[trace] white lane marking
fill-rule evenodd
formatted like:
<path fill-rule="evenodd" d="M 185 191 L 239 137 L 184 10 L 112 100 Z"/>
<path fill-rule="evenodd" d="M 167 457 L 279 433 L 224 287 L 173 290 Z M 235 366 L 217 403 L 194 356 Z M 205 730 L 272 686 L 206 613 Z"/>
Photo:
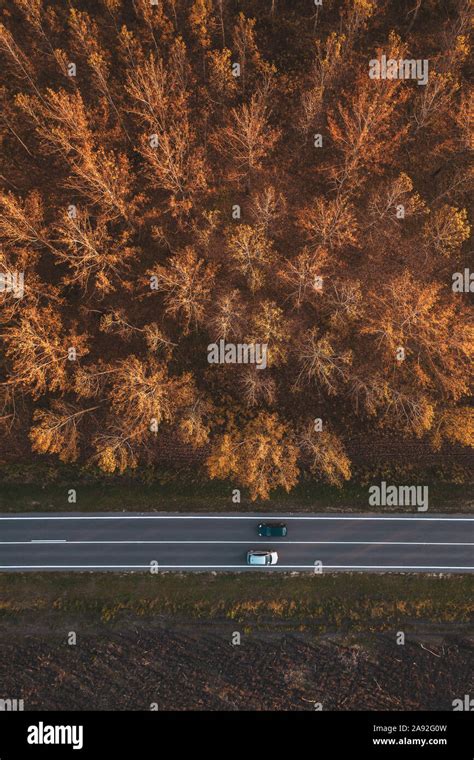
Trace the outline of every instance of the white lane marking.
<path fill-rule="evenodd" d="M 28 542 L 14 542 L 16 543 L 20 543 L 24 544 L 31 543 L 48 543 L 46 544 L 55 543 L 65 543 L 68 541 L 65 539 L 32 539 Z M 0 542 L 1 543 L 10 543 L 8 542 Z"/>
<path fill-rule="evenodd" d="M 160 545 L 175 544 L 181 545 L 218 544 L 228 544 L 247 545 L 252 542 L 256 544 L 267 544 L 272 542 L 265 539 L 260 541 L 256 539 L 242 540 L 102 540 L 32 539 L 28 541 L 0 541 L 0 545 L 29 545 L 33 543 L 57 543 L 94 545 L 99 544 L 119 544 L 133 544 L 138 545 L 145 544 L 156 544 Z M 427 542 L 405 541 L 273 541 L 278 546 L 295 545 L 375 545 L 427 546 L 474 546 L 473 542 Z"/>
<path fill-rule="evenodd" d="M 0 516 L 0 520 L 12 521 L 17 520 L 250 520 L 254 521 L 289 520 L 336 520 L 349 521 L 353 520 L 364 521 L 432 521 L 457 522 L 469 522 L 474 521 L 474 517 L 470 518 L 458 517 L 425 517 L 416 515 L 404 517 L 372 516 L 341 516 L 337 515 L 329 516 L 316 516 L 268 515 L 238 516 L 224 515 L 220 516 L 184 515 L 144 515 L 90 516 Z"/>
<path fill-rule="evenodd" d="M 355 570 L 360 569 L 369 570 L 373 569 L 382 570 L 389 570 L 393 569 L 404 570 L 436 570 L 440 571 L 457 570 L 474 570 L 473 566 L 418 566 L 372 565 L 325 565 L 323 562 L 323 569 L 338 569 Z M 33 569 L 37 570 L 46 569 L 143 569 L 150 571 L 150 564 L 144 565 L 27 565 L 0 565 L 0 570 L 17 569 Z M 163 565 L 159 564 L 159 570 L 166 569 L 241 569 L 247 569 L 251 570 L 260 569 L 270 570 L 281 569 L 310 569 L 314 572 L 314 565 L 284 565 L 261 567 L 245 565 L 189 565 L 185 566 L 175 565 Z"/>

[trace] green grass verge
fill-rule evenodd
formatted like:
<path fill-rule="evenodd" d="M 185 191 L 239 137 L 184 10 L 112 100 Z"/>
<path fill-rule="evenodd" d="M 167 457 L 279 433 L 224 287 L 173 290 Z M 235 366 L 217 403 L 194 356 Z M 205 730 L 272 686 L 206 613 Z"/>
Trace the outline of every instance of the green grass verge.
<path fill-rule="evenodd" d="M 224 619 L 257 624 L 276 620 L 312 626 L 316 631 L 379 631 L 415 628 L 419 623 L 454 624 L 468 630 L 472 622 L 474 590 L 474 576 L 433 577 L 410 575 L 369 575 L 355 574 L 312 576 L 237 574 L 160 574 L 156 575 L 128 574 L 43 574 L 5 574 L 0 576 L 0 619 L 4 621 L 27 620 L 31 623 L 38 615 L 45 614 L 52 622 L 71 615 L 87 620 L 107 622 L 130 616 L 144 618 L 172 615 L 174 619 Z"/>
<path fill-rule="evenodd" d="M 251 502 L 242 491 L 241 504 L 232 503 L 232 484 L 220 482 L 189 482 L 145 483 L 114 479 L 95 482 L 81 481 L 73 477 L 69 480 L 63 476 L 59 482 L 27 483 L 23 484 L 3 482 L 0 488 L 0 512 L 80 511 L 84 512 L 119 511 L 222 512 L 238 511 L 247 512 L 308 511 L 314 512 L 335 511 L 372 511 L 387 512 L 400 510 L 386 507 L 375 509 L 368 506 L 368 486 L 349 482 L 342 489 L 308 481 L 298 486 L 288 494 L 282 491 L 276 491 L 269 500 L 262 502 Z M 472 496 L 467 485 L 430 482 L 430 512 L 469 511 L 472 507 Z M 76 503 L 68 502 L 68 491 L 72 488 L 76 489 Z"/>

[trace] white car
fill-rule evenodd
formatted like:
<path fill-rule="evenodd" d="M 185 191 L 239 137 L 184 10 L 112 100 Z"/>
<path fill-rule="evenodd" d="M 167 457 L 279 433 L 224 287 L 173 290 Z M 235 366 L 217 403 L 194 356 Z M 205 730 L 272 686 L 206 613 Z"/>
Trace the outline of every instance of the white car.
<path fill-rule="evenodd" d="M 278 555 L 276 551 L 264 550 L 249 550 L 247 553 L 247 564 L 252 565 L 276 565 L 278 561 Z"/>

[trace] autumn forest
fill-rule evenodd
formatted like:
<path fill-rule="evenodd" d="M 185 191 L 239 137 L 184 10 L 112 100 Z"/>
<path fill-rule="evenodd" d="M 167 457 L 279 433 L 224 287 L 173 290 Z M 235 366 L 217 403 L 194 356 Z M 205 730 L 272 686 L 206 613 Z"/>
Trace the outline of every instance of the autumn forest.
<path fill-rule="evenodd" d="M 265 499 L 278 486 L 290 491 L 303 477 L 339 486 L 353 477 L 359 447 L 383 439 L 436 452 L 468 451 L 474 442 L 471 380 L 474 337 L 471 301 L 469 197 L 472 190 L 469 69 L 471 13 L 468 0 L 248 0 L 3 0 L 0 4 L 1 117 L 0 122 L 0 461 L 48 457 L 115 475 L 158 463 L 162 444 L 186 449 L 209 479 L 227 479 L 255 499 Z M 257 345 L 266 349 L 266 366 L 250 362 L 209 363 L 209 345 Z M 427 83 L 408 76 L 369 77 L 370 61 L 427 61 Z"/>

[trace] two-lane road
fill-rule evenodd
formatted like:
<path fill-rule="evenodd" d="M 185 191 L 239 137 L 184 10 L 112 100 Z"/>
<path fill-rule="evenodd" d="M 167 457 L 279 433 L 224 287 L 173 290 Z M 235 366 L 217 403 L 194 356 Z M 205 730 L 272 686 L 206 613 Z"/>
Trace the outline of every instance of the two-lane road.
<path fill-rule="evenodd" d="M 315 563 L 322 563 L 322 571 L 474 572 L 474 518 L 463 515 L 441 515 L 393 514 L 389 515 L 293 514 L 284 515 L 214 514 L 193 515 L 189 514 L 97 513 L 92 515 L 76 513 L 58 514 L 0 514 L 0 571 L 38 571 L 45 570 L 78 571 L 143 571 L 158 566 L 160 570 L 193 571 L 256 570 L 246 565 L 246 552 L 253 548 L 278 550 L 279 565 L 256 568 L 266 572 L 278 570 L 315 571 Z M 261 521 L 285 522 L 289 528 L 287 538 L 266 539 L 257 537 L 257 524 Z"/>

